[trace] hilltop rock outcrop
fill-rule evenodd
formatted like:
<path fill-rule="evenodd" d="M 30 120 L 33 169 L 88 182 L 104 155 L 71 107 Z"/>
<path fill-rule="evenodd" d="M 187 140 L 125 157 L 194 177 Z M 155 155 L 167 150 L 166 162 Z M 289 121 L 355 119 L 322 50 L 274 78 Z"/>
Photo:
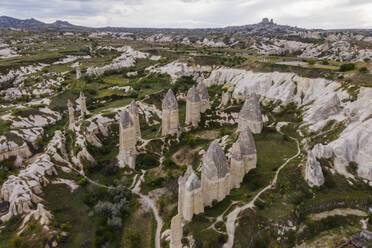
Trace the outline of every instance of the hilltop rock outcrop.
<path fill-rule="evenodd" d="M 63 158 L 66 156 L 66 152 L 64 148 L 65 138 L 61 131 L 56 131 L 55 135 L 48 145 L 44 153 L 40 154 L 34 161 L 24 169 L 19 172 L 17 176 L 12 175 L 5 181 L 1 188 L 1 199 L 10 202 L 9 212 L 1 217 L 1 221 L 7 221 L 13 216 L 25 213 L 29 213 L 34 205 L 39 203 L 42 199 L 38 196 L 42 191 L 42 187 L 49 183 L 49 181 L 46 176 L 49 175 L 57 174 L 54 163 L 52 161 L 53 159 L 61 162 L 65 162 Z"/>
<path fill-rule="evenodd" d="M 371 163 L 372 159 L 370 151 L 372 150 L 372 110 L 370 107 L 372 104 L 372 88 L 361 87 L 355 101 L 350 101 L 351 97 L 348 92 L 342 89 L 342 85 L 338 82 L 320 78 L 307 78 L 301 77 L 293 73 L 282 73 L 278 72 L 268 73 L 257 73 L 249 71 L 234 69 L 228 69 L 223 67 L 213 71 L 205 81 L 208 87 L 215 84 L 228 86 L 234 88 L 233 97 L 237 99 L 244 99 L 247 92 L 253 92 L 261 96 L 263 104 L 274 101 L 279 102 L 284 106 L 290 103 L 294 103 L 299 106 L 303 106 L 303 122 L 310 131 L 320 131 L 331 120 L 335 120 L 339 122 L 346 121 L 347 125 L 345 129 L 340 133 L 338 138 L 328 144 L 325 144 L 325 157 L 334 156 L 334 166 L 338 173 L 348 175 L 346 168 L 352 161 L 358 164 L 358 176 L 372 181 L 372 168 Z M 321 114 L 322 119 L 314 118 Z"/>

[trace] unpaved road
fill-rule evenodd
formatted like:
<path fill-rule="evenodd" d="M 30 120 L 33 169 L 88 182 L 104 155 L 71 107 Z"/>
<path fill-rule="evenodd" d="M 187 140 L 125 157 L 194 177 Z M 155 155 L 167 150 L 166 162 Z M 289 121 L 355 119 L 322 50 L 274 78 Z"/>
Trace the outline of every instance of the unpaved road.
<path fill-rule="evenodd" d="M 141 198 L 152 210 L 154 214 L 157 224 L 156 232 L 155 237 L 155 247 L 157 248 L 161 248 L 160 244 L 161 230 L 163 226 L 163 222 L 161 218 L 160 219 L 159 211 L 157 208 L 155 203 L 154 200 L 153 200 L 147 196 L 140 193 L 140 187 L 141 183 L 144 179 L 145 171 L 142 171 L 142 174 L 135 185 L 133 189 L 131 189 L 133 193 L 134 193 L 141 197 Z M 133 185 L 137 177 L 135 177 L 132 185 Z"/>

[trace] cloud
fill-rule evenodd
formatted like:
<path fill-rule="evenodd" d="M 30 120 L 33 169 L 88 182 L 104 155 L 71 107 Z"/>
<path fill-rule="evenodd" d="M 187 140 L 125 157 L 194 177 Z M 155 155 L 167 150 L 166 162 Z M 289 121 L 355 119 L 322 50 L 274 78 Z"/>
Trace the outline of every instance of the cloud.
<path fill-rule="evenodd" d="M 151 27 L 186 27 L 190 28 L 203 27 L 221 27 L 231 25 L 240 25 L 256 23 L 263 17 L 274 18 L 274 22 L 308 28 L 372 28 L 372 19 L 370 15 L 372 11 L 372 2 L 368 0 L 262 0 L 131 0 L 38 0 L 1 0 L 0 15 L 6 15 L 24 19 L 32 17 L 43 21 L 52 22 L 58 19 L 66 20 L 78 25 L 92 26 Z"/>

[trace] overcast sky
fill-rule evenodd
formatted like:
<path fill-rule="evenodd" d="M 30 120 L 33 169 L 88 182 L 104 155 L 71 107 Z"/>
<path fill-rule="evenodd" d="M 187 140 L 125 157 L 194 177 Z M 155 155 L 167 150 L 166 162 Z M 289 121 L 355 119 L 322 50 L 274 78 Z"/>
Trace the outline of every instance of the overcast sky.
<path fill-rule="evenodd" d="M 0 15 L 4 15 L 22 19 L 35 18 L 45 22 L 53 22 L 57 20 L 65 20 L 77 25 L 100 27 L 107 26 L 134 27 L 185 27 L 189 28 L 204 27 L 219 27 L 257 23 L 264 17 L 273 18 L 276 23 L 308 28 L 372 28 L 372 0 L 0 0 Z"/>

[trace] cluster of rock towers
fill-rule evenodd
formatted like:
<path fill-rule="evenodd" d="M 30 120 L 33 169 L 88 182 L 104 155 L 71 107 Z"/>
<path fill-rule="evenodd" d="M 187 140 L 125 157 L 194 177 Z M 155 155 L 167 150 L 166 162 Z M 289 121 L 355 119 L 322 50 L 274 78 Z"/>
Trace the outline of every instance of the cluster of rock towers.
<path fill-rule="evenodd" d="M 256 149 L 253 136 L 249 128 L 239 132 L 240 133 L 238 138 L 231 148 L 231 160 L 229 162 L 217 140 L 213 141 L 204 155 L 202 159 L 201 176 L 201 181 L 198 177 L 190 165 L 186 172 L 178 181 L 179 185 L 178 202 L 178 214 L 171 220 L 171 225 L 170 248 L 178 248 L 182 247 L 181 238 L 182 240 L 182 224 L 183 220 L 187 221 L 191 221 L 194 214 L 198 214 L 204 212 L 204 207 L 208 206 L 212 206 L 215 201 L 222 201 L 226 196 L 230 194 L 230 190 L 234 188 L 239 188 L 244 176 L 252 169 L 256 168 L 257 160 Z"/>
<path fill-rule="evenodd" d="M 133 100 L 129 107 L 123 110 L 120 115 L 119 154 L 118 156 L 119 166 L 123 168 L 126 164 L 131 168 L 135 169 L 136 151 L 136 142 L 138 137 L 141 137 L 141 133 L 140 129 L 138 107 L 136 103 Z M 201 82 L 196 87 L 192 87 L 188 92 L 186 108 L 186 124 L 192 124 L 193 126 L 197 126 L 200 120 L 200 113 L 204 113 L 209 107 L 209 97 L 208 92 L 203 82 Z M 179 112 L 178 103 L 173 91 L 169 89 L 164 98 L 162 104 L 162 136 L 178 134 L 180 130 L 179 117 Z"/>
<path fill-rule="evenodd" d="M 170 236 L 170 248 L 182 248 L 182 242 L 181 242 L 183 231 L 182 226 L 183 220 L 187 221 L 191 221 L 194 214 L 198 214 L 204 212 L 204 207 L 213 205 L 214 201 L 220 202 L 229 194 L 231 189 L 240 187 L 244 177 L 250 170 L 256 168 L 257 160 L 257 154 L 254 139 L 252 133 L 261 133 L 263 126 L 263 122 L 259 102 L 256 95 L 252 94 L 246 100 L 239 114 L 238 127 L 239 137 L 233 145 L 230 151 L 231 158 L 229 162 L 217 140 L 213 141 L 204 155 L 202 159 L 201 176 L 201 181 L 190 165 L 185 173 L 178 181 L 179 185 L 178 200 L 178 214 L 172 218 Z M 226 105 L 230 99 L 229 92 L 222 95 L 222 104 Z M 187 100 L 192 100 L 197 99 L 193 89 L 190 89 Z"/>
<path fill-rule="evenodd" d="M 75 113 L 74 115 L 75 110 L 72 102 L 68 98 L 67 105 L 69 116 L 69 129 L 73 129 L 73 128 L 75 124 Z M 84 117 L 87 113 L 86 100 L 86 98 L 83 92 L 80 92 L 80 99 L 79 97 L 80 107 L 81 117 L 84 118 Z"/>

